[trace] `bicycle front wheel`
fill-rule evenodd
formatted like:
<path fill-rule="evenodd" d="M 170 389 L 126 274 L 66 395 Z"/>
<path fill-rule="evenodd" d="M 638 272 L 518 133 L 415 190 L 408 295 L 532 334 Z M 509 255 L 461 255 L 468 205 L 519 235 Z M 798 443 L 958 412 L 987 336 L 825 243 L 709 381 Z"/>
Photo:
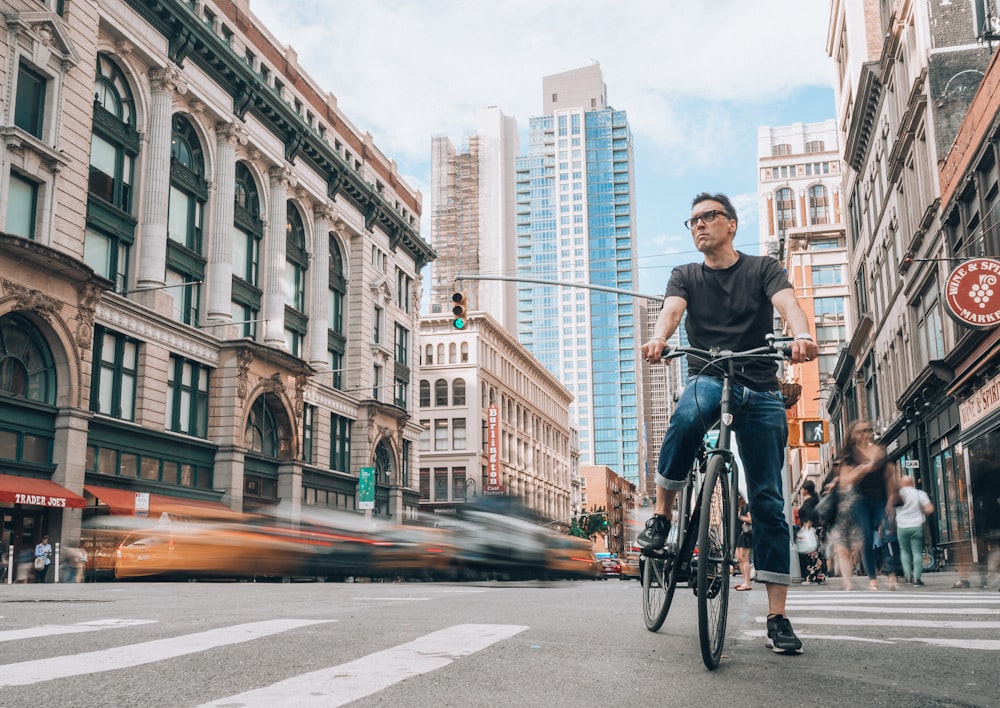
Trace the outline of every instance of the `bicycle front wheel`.
<path fill-rule="evenodd" d="M 645 624 L 648 630 L 652 632 L 658 631 L 664 622 L 669 610 L 676 585 L 675 558 L 672 554 L 663 558 L 645 556 L 641 558 L 642 570 L 641 574 L 643 599 L 643 611 Z"/>
<path fill-rule="evenodd" d="M 723 457 L 717 454 L 709 461 L 702 488 L 698 542 L 697 581 L 697 596 L 700 643 L 704 663 L 710 669 L 717 668 L 722 655 L 727 619 L 729 592 L 729 583 L 733 551 L 731 547 L 730 489 L 727 465 Z"/>

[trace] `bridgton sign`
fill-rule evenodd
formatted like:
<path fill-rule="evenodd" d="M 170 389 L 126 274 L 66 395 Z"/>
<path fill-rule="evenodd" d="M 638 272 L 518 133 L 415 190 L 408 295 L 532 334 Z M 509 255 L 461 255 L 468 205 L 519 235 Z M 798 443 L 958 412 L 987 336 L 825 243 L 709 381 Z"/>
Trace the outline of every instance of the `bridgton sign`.
<path fill-rule="evenodd" d="M 945 283 L 944 293 L 949 314 L 960 324 L 977 329 L 989 329 L 1000 325 L 1000 261 L 986 258 L 975 258 L 967 261 L 952 270 Z"/>

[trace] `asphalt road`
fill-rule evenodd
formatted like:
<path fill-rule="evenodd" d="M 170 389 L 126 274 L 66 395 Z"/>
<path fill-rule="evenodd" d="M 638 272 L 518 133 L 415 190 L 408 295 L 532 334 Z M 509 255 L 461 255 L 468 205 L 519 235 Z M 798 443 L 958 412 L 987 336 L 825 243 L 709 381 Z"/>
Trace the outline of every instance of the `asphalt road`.
<path fill-rule="evenodd" d="M 1000 706 L 1000 591 L 953 590 L 954 574 L 934 573 L 925 576 L 927 587 L 875 593 L 837 591 L 834 586 L 792 588 L 788 612 L 807 650 L 800 656 L 777 656 L 764 646 L 765 591 L 733 592 L 725 657 L 717 672 L 706 671 L 699 656 L 694 595 L 681 587 L 664 628 L 654 635 L 643 628 L 638 582 L 618 580 L 544 583 L 408 583 L 390 584 L 118 583 L 0 586 L 0 706 L 336 706 L 574 706 Z"/>

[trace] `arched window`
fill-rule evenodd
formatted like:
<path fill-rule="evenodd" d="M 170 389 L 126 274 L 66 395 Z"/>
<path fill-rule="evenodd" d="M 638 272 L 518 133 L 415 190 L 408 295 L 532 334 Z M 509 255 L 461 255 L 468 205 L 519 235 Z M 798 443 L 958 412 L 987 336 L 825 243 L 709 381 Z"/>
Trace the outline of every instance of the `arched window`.
<path fill-rule="evenodd" d="M 285 332 L 286 344 L 293 355 L 298 356 L 301 352 L 307 330 L 308 319 L 305 315 L 305 294 L 308 257 L 306 249 L 305 230 L 300 213 L 292 201 L 287 201 L 286 206 L 286 254 L 285 273 L 283 286 L 285 302 Z"/>
<path fill-rule="evenodd" d="M 457 347 L 455 342 L 450 342 L 448 350 L 448 362 L 451 364 L 457 363 Z"/>
<path fill-rule="evenodd" d="M 56 403 L 56 379 L 55 368 L 50 349 L 37 328 L 31 321 L 19 314 L 13 313 L 0 317 L 0 395 L 7 395 L 52 405 Z"/>
<path fill-rule="evenodd" d="M 393 456 L 387 441 L 383 439 L 376 448 L 374 462 L 376 483 L 386 485 L 391 484 L 393 466 L 392 464 Z"/>
<path fill-rule="evenodd" d="M 777 221 L 777 226 L 779 233 L 783 233 L 797 225 L 796 222 L 794 196 L 792 190 L 788 187 L 777 190 L 775 197 L 775 202 Z"/>
<path fill-rule="evenodd" d="M 422 407 L 430 407 L 430 402 L 431 398 L 430 391 L 430 383 L 426 380 L 421 380 L 419 384 L 419 405 Z"/>
<path fill-rule="evenodd" d="M 822 185 L 813 185 L 808 191 L 809 216 L 811 224 L 816 225 L 826 224 L 830 223 L 829 216 L 829 201 L 826 187 Z"/>
<path fill-rule="evenodd" d="M 327 335 L 328 355 L 331 369 L 342 370 L 346 349 L 346 337 L 344 331 L 344 305 L 346 301 L 347 285 L 343 256 L 339 242 L 334 233 L 330 232 L 328 236 L 328 302 L 327 307 L 328 331 Z M 343 388 L 343 376 L 335 371 L 333 387 L 339 389 Z"/>
<path fill-rule="evenodd" d="M 434 365 L 433 345 L 427 344 L 425 352 L 425 365 Z"/>
<path fill-rule="evenodd" d="M 437 360 L 439 364 L 445 364 L 445 356 L 444 354 L 445 350 L 443 344 L 437 344 Z"/>
<path fill-rule="evenodd" d="M 260 201 L 256 181 L 245 163 L 237 162 L 235 170 L 233 263 L 232 310 L 233 322 L 239 323 L 241 336 L 255 338 L 257 329 L 256 324 L 261 308 L 262 292 L 259 288 L 260 245 L 265 234 L 260 212 Z"/>
<path fill-rule="evenodd" d="M 347 288 L 342 254 L 337 238 L 330 232 L 329 237 L 329 275 L 330 303 L 328 315 L 329 329 L 343 335 L 343 314 Z"/>
<path fill-rule="evenodd" d="M 178 114 L 173 119 L 171 146 L 170 181 L 168 204 L 168 240 L 166 281 L 174 301 L 174 318 L 190 325 L 198 325 L 201 288 L 200 282 L 204 280 L 206 260 L 202 254 L 202 219 L 208 192 L 202 148 L 192 124 L 184 117 Z"/>
<path fill-rule="evenodd" d="M 466 385 L 464 379 L 459 378 L 454 380 L 452 387 L 452 406 L 464 406 L 466 403 Z"/>
<path fill-rule="evenodd" d="M 246 424 L 244 436 L 244 444 L 252 452 L 271 457 L 277 457 L 279 449 L 278 430 L 272 413 L 267 403 L 267 396 L 259 396 L 251 408 Z"/>
<path fill-rule="evenodd" d="M 438 379 L 435 383 L 435 397 L 434 406 L 448 406 L 448 384 L 446 380 L 442 379 Z"/>
<path fill-rule="evenodd" d="M 134 99 L 130 87 L 118 65 L 107 54 L 98 54 L 95 84 L 88 187 L 89 201 L 83 260 L 98 273 L 114 282 L 116 291 L 125 291 L 136 220 L 132 215 L 134 164 L 140 150 L 141 140 L 135 125 Z"/>

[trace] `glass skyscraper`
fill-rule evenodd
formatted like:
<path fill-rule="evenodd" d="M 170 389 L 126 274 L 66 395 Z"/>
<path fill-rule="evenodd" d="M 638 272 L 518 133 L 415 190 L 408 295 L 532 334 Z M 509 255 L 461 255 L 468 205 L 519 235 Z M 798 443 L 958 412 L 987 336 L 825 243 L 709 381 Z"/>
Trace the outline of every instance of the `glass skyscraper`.
<path fill-rule="evenodd" d="M 529 119 L 529 153 L 516 160 L 516 220 L 518 276 L 524 278 L 558 281 L 564 285 L 520 284 L 518 288 L 518 335 L 523 345 L 575 394 L 572 413 L 579 428 L 581 465 L 606 465 L 640 488 L 646 453 L 639 441 L 639 423 L 642 412 L 638 309 L 646 303 L 627 294 L 567 286 L 579 283 L 634 292 L 636 277 L 636 244 L 632 138 L 626 113 L 609 107 L 599 64 L 543 78 L 544 114 Z"/>

